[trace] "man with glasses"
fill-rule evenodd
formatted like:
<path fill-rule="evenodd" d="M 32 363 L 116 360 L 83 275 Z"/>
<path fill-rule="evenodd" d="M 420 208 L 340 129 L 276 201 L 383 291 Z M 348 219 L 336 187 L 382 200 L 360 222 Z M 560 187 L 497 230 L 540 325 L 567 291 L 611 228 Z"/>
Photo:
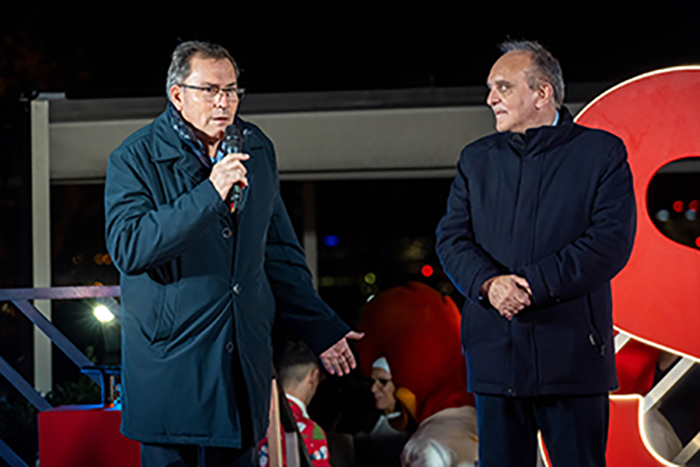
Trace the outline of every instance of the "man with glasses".
<path fill-rule="evenodd" d="M 131 135 L 110 155 L 105 190 L 107 248 L 121 273 L 123 329 L 123 434 L 142 443 L 142 466 L 254 466 L 256 442 L 263 438 L 268 420 L 272 358 L 271 329 L 276 309 L 318 355 L 330 373 L 347 374 L 356 363 L 345 338 L 358 338 L 318 296 L 280 195 L 273 145 L 260 129 L 235 115 L 243 91 L 238 87 L 238 67 L 229 53 L 219 45 L 195 41 L 181 44 L 174 51 L 167 78 L 168 108 L 155 121 Z M 222 144 L 228 126 L 234 125 L 243 136 L 242 148 L 234 152 Z M 242 197 L 231 204 L 231 193 L 236 185 Z"/>

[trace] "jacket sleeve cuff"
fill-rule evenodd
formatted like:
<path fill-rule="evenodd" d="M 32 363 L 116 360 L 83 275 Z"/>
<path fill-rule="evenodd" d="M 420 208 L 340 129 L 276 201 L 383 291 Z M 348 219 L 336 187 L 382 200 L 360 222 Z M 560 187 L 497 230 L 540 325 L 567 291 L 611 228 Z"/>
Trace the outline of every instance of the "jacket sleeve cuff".
<path fill-rule="evenodd" d="M 540 268 L 535 265 L 529 265 L 516 272 L 516 274 L 526 279 L 530 287 L 532 294 L 532 301 L 534 306 L 544 306 L 560 300 L 556 297 L 552 297 Z"/>
<path fill-rule="evenodd" d="M 201 187 L 205 191 L 210 191 L 211 195 L 207 194 L 207 198 L 211 196 L 214 197 L 217 202 L 214 203 L 216 211 L 221 214 L 225 214 L 230 213 L 230 206 L 228 202 L 222 200 L 218 192 L 211 181 L 212 180 L 207 179 L 203 184 L 209 188 Z"/>
<path fill-rule="evenodd" d="M 350 327 L 339 319 L 337 319 L 335 323 L 333 323 L 334 330 L 323 336 L 318 342 L 310 341 L 309 346 L 316 355 L 320 355 L 342 339 L 351 331 Z"/>
<path fill-rule="evenodd" d="M 475 302 L 480 304 L 485 307 L 491 307 L 487 297 L 482 297 L 481 290 L 483 283 L 492 278 L 503 274 L 504 273 L 497 268 L 492 266 L 484 266 L 477 273 L 471 285 L 468 298 Z"/>

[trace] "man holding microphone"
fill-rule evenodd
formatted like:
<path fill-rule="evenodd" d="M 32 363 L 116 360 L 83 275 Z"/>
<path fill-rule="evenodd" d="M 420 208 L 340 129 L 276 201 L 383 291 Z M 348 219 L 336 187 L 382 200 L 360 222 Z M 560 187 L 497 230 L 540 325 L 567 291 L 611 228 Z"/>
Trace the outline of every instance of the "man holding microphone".
<path fill-rule="evenodd" d="M 280 195 L 274 147 L 259 128 L 235 116 L 242 90 L 238 86 L 238 66 L 225 48 L 215 44 L 193 41 L 180 44 L 173 53 L 167 80 L 168 108 L 155 121 L 131 135 L 110 155 L 105 190 L 107 248 L 121 273 L 123 329 L 123 434 L 142 443 L 142 466 L 244 466 L 255 465 L 255 444 L 264 436 L 268 419 L 272 354 L 271 331 L 276 309 L 319 356 L 330 373 L 347 374 L 356 364 L 345 338 L 359 339 L 318 296 Z M 240 152 L 230 153 L 222 142 L 231 124 L 243 135 Z M 234 185 L 239 185 L 239 201 L 230 202 Z"/>

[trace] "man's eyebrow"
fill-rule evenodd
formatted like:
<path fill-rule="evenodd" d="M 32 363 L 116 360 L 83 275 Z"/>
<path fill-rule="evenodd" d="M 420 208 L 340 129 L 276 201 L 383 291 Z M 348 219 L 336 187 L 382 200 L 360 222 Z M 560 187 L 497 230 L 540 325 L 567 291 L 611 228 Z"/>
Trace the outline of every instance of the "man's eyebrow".
<path fill-rule="evenodd" d="M 227 88 L 235 86 L 237 86 L 237 82 L 235 81 L 233 82 L 232 82 L 222 86 L 217 83 L 206 82 L 202 84 L 202 86 L 211 87 L 220 87 Z"/>
<path fill-rule="evenodd" d="M 494 85 L 498 87 L 502 86 L 511 87 L 512 85 L 512 83 L 506 80 L 496 80 L 494 83 Z M 487 86 L 490 90 L 492 88 L 491 84 L 487 82 Z"/>

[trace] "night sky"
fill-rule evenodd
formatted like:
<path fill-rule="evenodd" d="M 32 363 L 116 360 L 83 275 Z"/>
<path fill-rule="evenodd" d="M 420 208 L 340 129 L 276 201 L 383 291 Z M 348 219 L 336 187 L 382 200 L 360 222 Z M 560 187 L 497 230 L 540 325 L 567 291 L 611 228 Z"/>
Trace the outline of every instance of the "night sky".
<path fill-rule="evenodd" d="M 700 43 L 696 19 L 677 2 L 664 2 L 662 6 L 609 13 L 593 8 L 561 4 L 556 12 L 534 5 L 522 10 L 496 3 L 477 7 L 467 3 L 466 13 L 432 4 L 389 8 L 337 2 L 323 8 L 275 7 L 266 2 L 254 6 L 233 4 L 228 9 L 219 4 L 190 2 L 184 6 L 160 7 L 160 12 L 142 13 L 144 4 L 129 1 L 110 4 L 97 16 L 94 7 L 68 9 L 62 4 L 12 6 L 16 13 L 4 12 L 0 21 L 0 96 L 11 99 L 32 85 L 43 91 L 66 91 L 69 97 L 105 97 L 162 95 L 170 51 L 182 40 L 197 38 L 221 43 L 230 50 L 244 71 L 242 80 L 249 92 L 276 92 L 482 85 L 498 52 L 496 45 L 507 37 L 539 40 L 561 60 L 566 82 L 601 81 L 615 83 L 658 68 L 686 64 L 700 64 Z"/>

